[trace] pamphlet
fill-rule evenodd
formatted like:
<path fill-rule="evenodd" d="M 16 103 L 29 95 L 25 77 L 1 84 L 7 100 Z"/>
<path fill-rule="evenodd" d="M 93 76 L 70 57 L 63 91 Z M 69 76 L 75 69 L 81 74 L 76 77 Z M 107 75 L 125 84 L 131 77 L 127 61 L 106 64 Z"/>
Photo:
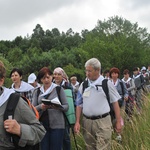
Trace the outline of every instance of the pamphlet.
<path fill-rule="evenodd" d="M 46 105 L 54 105 L 56 107 L 63 108 L 58 98 L 59 97 L 55 97 L 55 98 L 51 100 L 47 99 L 42 99 L 42 102 Z"/>

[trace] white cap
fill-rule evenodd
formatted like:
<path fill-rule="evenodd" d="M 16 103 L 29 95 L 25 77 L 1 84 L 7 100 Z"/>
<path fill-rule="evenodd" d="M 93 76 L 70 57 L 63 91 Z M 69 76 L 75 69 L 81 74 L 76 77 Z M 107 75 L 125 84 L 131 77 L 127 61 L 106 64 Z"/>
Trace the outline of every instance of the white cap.
<path fill-rule="evenodd" d="M 28 83 L 34 83 L 37 78 L 35 74 L 33 73 L 31 73 L 28 77 Z"/>
<path fill-rule="evenodd" d="M 142 71 L 144 71 L 145 70 L 146 72 L 146 67 L 144 65 L 141 70 Z"/>

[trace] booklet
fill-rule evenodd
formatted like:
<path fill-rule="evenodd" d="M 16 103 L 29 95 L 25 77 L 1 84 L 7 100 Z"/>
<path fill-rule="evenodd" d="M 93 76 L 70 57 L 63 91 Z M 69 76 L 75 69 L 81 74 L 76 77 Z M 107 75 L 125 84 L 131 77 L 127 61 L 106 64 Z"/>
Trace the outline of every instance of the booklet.
<path fill-rule="evenodd" d="M 56 107 L 63 108 L 58 98 L 59 97 L 55 97 L 55 98 L 51 100 L 47 99 L 42 99 L 42 102 L 46 105 L 54 105 Z"/>

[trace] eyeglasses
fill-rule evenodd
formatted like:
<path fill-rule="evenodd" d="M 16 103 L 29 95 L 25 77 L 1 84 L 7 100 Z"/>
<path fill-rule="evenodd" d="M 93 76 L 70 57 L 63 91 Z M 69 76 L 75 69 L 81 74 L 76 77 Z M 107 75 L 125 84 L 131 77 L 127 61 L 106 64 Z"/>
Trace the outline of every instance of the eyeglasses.
<path fill-rule="evenodd" d="M 58 73 L 55 73 L 52 75 L 57 76 L 55 75 L 61 76 L 62 76 L 62 75 Z"/>
<path fill-rule="evenodd" d="M 94 69 L 92 70 L 85 70 L 85 73 L 90 73 L 94 71 Z"/>

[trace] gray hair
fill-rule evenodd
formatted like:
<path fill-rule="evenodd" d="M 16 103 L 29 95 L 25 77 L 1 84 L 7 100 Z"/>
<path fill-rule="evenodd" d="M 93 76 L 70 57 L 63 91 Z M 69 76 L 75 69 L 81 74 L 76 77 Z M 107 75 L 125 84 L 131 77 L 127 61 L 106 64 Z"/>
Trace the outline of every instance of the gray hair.
<path fill-rule="evenodd" d="M 95 69 L 101 69 L 101 65 L 100 61 L 96 58 L 92 58 L 90 59 L 85 63 L 85 67 L 90 66 L 91 66 Z"/>

